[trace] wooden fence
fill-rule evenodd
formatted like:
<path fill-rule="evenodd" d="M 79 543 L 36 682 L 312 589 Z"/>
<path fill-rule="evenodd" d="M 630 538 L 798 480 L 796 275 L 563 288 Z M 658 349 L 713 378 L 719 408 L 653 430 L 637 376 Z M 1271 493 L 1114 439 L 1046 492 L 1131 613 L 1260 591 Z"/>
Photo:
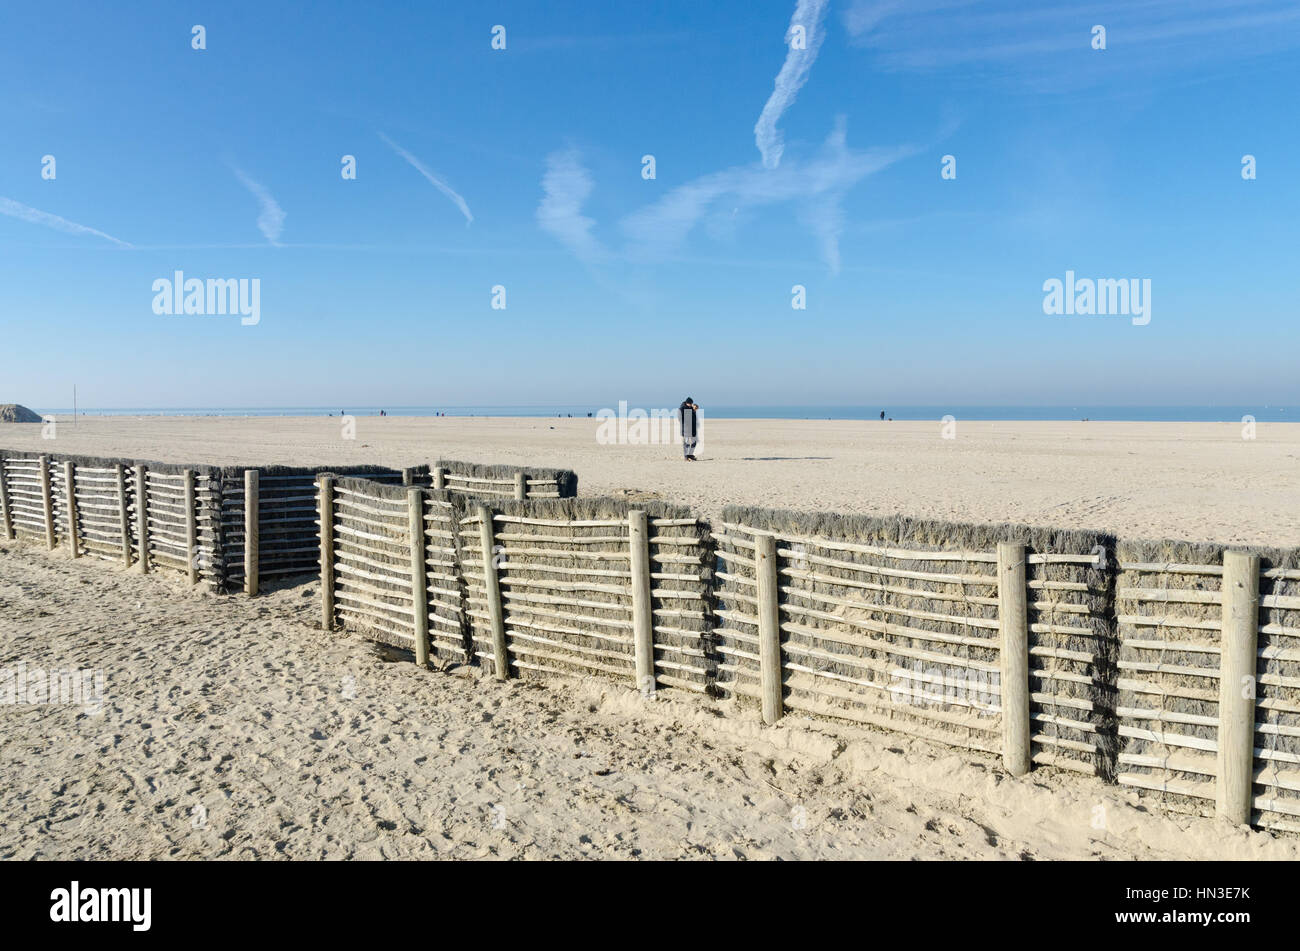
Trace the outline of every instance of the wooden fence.
<path fill-rule="evenodd" d="M 1216 546 L 1175 543 L 1120 542 L 1116 601 L 1119 647 L 1119 783 L 1148 791 L 1171 810 L 1203 814 L 1216 813 L 1271 829 L 1300 832 L 1300 569 L 1296 550 L 1232 551 Z"/>
<path fill-rule="evenodd" d="M 468 660 L 455 538 L 461 502 L 448 491 L 380 485 L 370 481 L 321 475 L 318 479 L 323 623 L 327 629 L 337 623 L 362 631 L 379 641 L 412 650 L 420 664 L 432 657 L 448 662 Z"/>
<path fill-rule="evenodd" d="M 351 475 L 271 469 L 231 470 L 0 452 L 0 531 L 68 551 L 225 584 L 229 564 L 261 562 L 260 540 L 267 537 L 275 571 L 320 565 L 323 620 L 412 651 L 418 663 L 479 664 L 498 678 L 587 675 L 611 679 L 650 694 L 662 686 L 754 703 L 769 724 L 789 711 L 903 732 L 953 747 L 1000 755 L 1008 771 L 1019 776 L 1037 764 L 1085 772 L 1132 788 L 1172 810 L 1219 815 L 1273 830 L 1300 833 L 1300 549 L 1245 551 L 1189 543 L 1128 541 L 1090 532 L 814 515 L 730 506 L 715 529 L 681 506 L 602 499 L 474 499 L 428 470 L 383 470 Z"/>
<path fill-rule="evenodd" d="M 204 466 L 184 467 L 134 461 L 66 456 L 7 453 L 0 457 L 0 510 L 5 538 L 25 536 L 44 543 L 51 550 L 64 545 L 72 558 L 87 556 L 114 561 L 143 571 L 162 570 L 185 574 L 193 584 L 203 580 L 218 588 L 224 580 L 220 555 L 220 470 Z"/>
<path fill-rule="evenodd" d="M 326 471 L 343 478 L 359 478 L 390 485 L 408 484 L 428 477 L 428 466 L 401 470 L 375 466 L 353 466 L 339 467 L 286 467 L 228 468 L 222 470 L 221 499 L 222 543 L 221 556 L 228 585 L 256 594 L 263 579 L 319 573 L 320 544 L 317 508 L 317 478 Z M 247 564 L 256 564 L 256 571 L 246 572 Z"/>
<path fill-rule="evenodd" d="M 1109 745 L 1102 740 L 1113 689 L 1104 653 L 1106 581 L 1100 566 L 1100 537 L 1087 533 L 998 529 L 883 519 L 820 520 L 814 515 L 728 508 L 718 534 L 718 650 L 725 658 L 719 685 L 728 693 L 761 701 L 765 720 L 773 721 L 787 709 L 891 729 L 957 747 L 999 754 L 1012 773 L 1024 773 L 1032 762 L 1106 775 Z"/>
<path fill-rule="evenodd" d="M 490 666 L 497 676 L 566 673 L 606 675 L 652 693 L 659 684 L 707 693 L 715 677 L 716 662 L 710 650 L 710 578 L 707 526 L 681 507 L 660 504 L 638 508 L 624 502 L 601 499 L 542 503 L 479 504 L 460 519 L 461 569 L 466 591 L 466 616 L 474 660 Z"/>
<path fill-rule="evenodd" d="M 379 544 L 364 607 L 383 616 L 349 616 L 333 601 L 325 618 L 386 635 L 410 646 L 421 601 L 440 595 L 446 634 L 442 657 L 481 665 L 498 676 L 595 675 L 647 689 L 667 686 L 758 701 L 768 723 L 789 710 L 903 731 L 958 747 L 999 754 L 1015 774 L 1044 763 L 1112 778 L 1114 770 L 1114 659 L 1109 647 L 1107 547 L 1097 534 L 910 523 L 910 538 L 889 521 L 840 520 L 834 533 L 807 529 L 807 516 L 732 509 L 716 533 L 684 508 L 660 504 L 647 508 L 607 499 L 464 504 L 462 513 L 450 506 L 439 530 L 455 527 L 455 538 L 438 552 L 449 572 L 419 589 L 402 512 L 414 504 L 373 483 L 354 483 L 350 503 L 363 507 L 350 528 Z M 335 602 L 347 583 L 337 565 L 349 554 L 347 534 L 336 529 L 344 510 L 336 501 L 333 514 L 339 551 L 321 589 Z M 453 576 L 460 582 L 463 638 L 456 638 Z"/>
<path fill-rule="evenodd" d="M 597 674 L 619 679 L 648 693 L 661 685 L 707 693 L 716 678 L 716 656 L 711 650 L 711 561 L 707 526 L 682 507 L 659 504 L 638 508 L 617 500 L 571 500 L 477 503 L 442 489 L 393 490 L 367 481 L 322 478 L 319 496 L 323 538 L 333 538 L 333 550 L 321 550 L 323 623 L 341 623 L 386 642 L 413 649 L 418 663 L 428 656 L 446 662 L 480 664 L 500 677 L 557 674 Z M 423 511 L 424 546 L 413 545 L 416 512 Z"/>
<path fill-rule="evenodd" d="M 444 661 L 479 665 L 496 677 L 595 676 L 650 693 L 664 686 L 754 703 L 769 724 L 789 712 L 899 731 L 950 746 L 998 755 L 1013 775 L 1047 764 L 1134 787 L 1173 809 L 1197 806 L 1269 829 L 1300 832 L 1300 644 L 1300 552 L 1252 554 L 1200 547 L 1198 557 L 1157 559 L 1141 546 L 1092 532 L 807 515 L 730 507 L 715 530 L 679 505 L 640 506 L 609 499 L 478 503 L 435 490 L 402 490 L 348 480 L 345 499 L 324 507 L 336 543 L 323 586 L 326 624 L 340 623 Z M 423 512 L 426 542 L 418 556 L 411 542 L 415 512 Z M 1225 602 L 1219 587 L 1226 573 L 1236 593 Z"/>
<path fill-rule="evenodd" d="M 432 468 L 429 486 L 438 489 L 443 489 L 470 497 L 489 499 L 511 499 L 515 500 L 572 498 L 577 496 L 577 475 L 570 470 L 545 469 L 499 465 L 483 465 L 452 460 L 439 460 Z"/>
<path fill-rule="evenodd" d="M 110 559 L 142 571 L 163 570 L 185 574 L 193 584 L 202 581 L 218 590 L 240 589 L 254 595 L 268 579 L 319 573 L 321 545 L 318 526 L 317 479 L 323 472 L 390 485 L 425 486 L 446 479 L 449 472 L 501 479 L 541 498 L 576 490 L 576 477 L 569 471 L 452 463 L 396 469 L 376 466 L 238 467 L 177 466 L 143 461 L 0 451 L 0 527 L 7 539 L 23 535 L 44 542 L 51 550 L 64 544 L 73 558 L 85 554 Z M 466 480 L 447 488 L 447 497 L 478 494 L 474 484 Z"/>

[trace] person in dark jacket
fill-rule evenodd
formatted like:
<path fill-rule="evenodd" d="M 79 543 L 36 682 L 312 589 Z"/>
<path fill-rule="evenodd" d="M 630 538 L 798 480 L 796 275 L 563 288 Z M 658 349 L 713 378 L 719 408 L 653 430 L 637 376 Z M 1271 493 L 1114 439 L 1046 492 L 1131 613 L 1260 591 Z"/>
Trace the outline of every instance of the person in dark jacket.
<path fill-rule="evenodd" d="M 680 426 L 683 442 L 683 450 L 686 461 L 696 461 L 695 451 L 698 440 L 699 426 L 698 405 L 688 396 L 680 406 L 678 411 Z"/>

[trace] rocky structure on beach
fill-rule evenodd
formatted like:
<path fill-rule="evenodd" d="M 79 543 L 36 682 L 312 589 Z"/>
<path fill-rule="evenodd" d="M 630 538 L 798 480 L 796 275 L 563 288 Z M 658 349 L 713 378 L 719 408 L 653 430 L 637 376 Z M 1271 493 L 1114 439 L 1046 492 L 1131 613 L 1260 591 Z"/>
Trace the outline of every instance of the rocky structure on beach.
<path fill-rule="evenodd" d="M 0 423 L 39 423 L 43 421 L 40 416 L 26 407 L 19 404 L 0 404 Z"/>

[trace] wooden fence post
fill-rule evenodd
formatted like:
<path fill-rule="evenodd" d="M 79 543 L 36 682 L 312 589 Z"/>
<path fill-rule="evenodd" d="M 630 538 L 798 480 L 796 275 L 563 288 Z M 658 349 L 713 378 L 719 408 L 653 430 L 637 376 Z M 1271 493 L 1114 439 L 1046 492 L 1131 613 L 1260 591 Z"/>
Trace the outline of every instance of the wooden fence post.
<path fill-rule="evenodd" d="M 783 716 L 782 665 L 779 619 L 779 593 L 775 536 L 760 534 L 756 535 L 755 560 L 757 587 L 762 716 L 764 723 L 773 724 Z"/>
<path fill-rule="evenodd" d="M 414 613 L 415 647 L 415 662 L 421 666 L 428 666 L 429 655 L 428 581 L 426 573 L 424 513 L 424 494 L 422 489 L 413 486 L 408 489 L 408 496 L 412 589 Z"/>
<path fill-rule="evenodd" d="M 1226 550 L 1223 557 L 1219 695 L 1216 785 L 1216 813 L 1238 824 L 1249 824 L 1251 816 L 1254 754 L 1260 559 L 1258 555 Z"/>
<path fill-rule="evenodd" d="M 656 686 L 653 647 L 653 617 L 651 595 L 651 570 L 649 553 L 648 518 L 645 511 L 635 510 L 628 512 L 630 555 L 632 617 L 633 623 L 635 675 L 637 688 L 645 696 L 653 695 Z"/>
<path fill-rule="evenodd" d="M 259 572 L 259 490 L 260 474 L 258 470 L 250 469 L 244 472 L 245 488 L 244 525 L 244 591 L 251 596 L 256 596 L 258 592 Z"/>
<path fill-rule="evenodd" d="M 68 534 L 69 550 L 71 558 L 76 559 L 80 557 L 80 552 L 78 542 L 78 512 L 75 491 L 75 467 L 73 462 L 65 459 L 64 466 L 64 476 L 66 496 L 66 510 L 68 526 Z"/>
<path fill-rule="evenodd" d="M 39 460 L 39 473 L 42 496 L 44 523 L 48 550 L 54 550 L 56 546 L 56 540 L 50 477 L 49 460 L 48 455 L 40 455 Z"/>
<path fill-rule="evenodd" d="M 1031 768 L 1031 753 L 1028 625 L 1025 544 L 1013 542 L 1001 542 L 997 550 L 999 631 L 1000 635 L 1002 742 L 1003 767 L 1013 776 L 1025 775 Z"/>
<path fill-rule="evenodd" d="M 130 569 L 132 562 L 128 493 L 124 466 L 120 463 L 115 465 L 115 473 L 119 507 L 119 528 L 124 568 Z"/>
<path fill-rule="evenodd" d="M 195 507 L 195 471 L 187 468 L 183 473 L 183 502 L 185 510 L 185 524 L 187 555 L 187 573 L 190 584 L 197 584 L 199 579 L 198 563 L 197 518 Z"/>
<path fill-rule="evenodd" d="M 431 471 L 433 489 L 444 490 L 446 487 L 446 470 L 440 466 L 434 466 Z"/>
<path fill-rule="evenodd" d="M 409 487 L 413 485 L 413 473 L 412 469 L 408 467 L 404 467 L 401 471 L 402 479 L 402 485 L 405 487 Z"/>
<path fill-rule="evenodd" d="M 142 573 L 148 573 L 150 569 L 150 560 L 148 542 L 148 506 L 147 475 L 146 466 L 137 464 L 134 468 L 135 480 L 137 519 L 138 562 Z"/>
<path fill-rule="evenodd" d="M 522 472 L 515 473 L 514 497 L 516 501 L 523 501 L 527 499 L 527 480 L 526 473 Z"/>
<path fill-rule="evenodd" d="M 14 540 L 15 536 L 13 525 L 7 483 L 7 472 L 3 458 L 0 458 L 0 520 L 6 540 Z"/>
<path fill-rule="evenodd" d="M 332 629 L 334 622 L 334 500 L 334 480 L 331 476 L 322 474 L 318 478 L 318 510 L 320 525 L 320 544 L 322 628 L 327 631 Z"/>
<path fill-rule="evenodd" d="M 502 600 L 495 561 L 493 521 L 492 510 L 485 504 L 478 504 L 477 509 L 480 525 L 485 595 L 489 611 L 495 668 L 495 675 L 498 680 L 506 680 L 509 675 L 509 669 Z"/>

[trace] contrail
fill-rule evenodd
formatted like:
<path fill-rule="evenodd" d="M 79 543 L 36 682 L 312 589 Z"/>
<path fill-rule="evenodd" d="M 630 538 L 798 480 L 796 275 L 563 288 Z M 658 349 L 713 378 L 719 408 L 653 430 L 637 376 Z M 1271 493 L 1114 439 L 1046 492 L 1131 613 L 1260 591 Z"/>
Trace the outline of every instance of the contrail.
<path fill-rule="evenodd" d="M 0 197 L 0 213 L 34 224 L 39 224 L 72 234 L 88 234 L 106 239 L 124 248 L 132 248 L 132 245 L 103 232 L 30 207 L 4 197 Z"/>
<path fill-rule="evenodd" d="M 828 0 L 799 0 L 791 20 L 791 28 L 802 25 L 806 41 L 805 48 L 798 49 L 791 45 L 782 68 L 775 80 L 774 89 L 766 103 L 754 128 L 755 140 L 761 154 L 764 167 L 771 169 L 779 165 L 783 150 L 783 137 L 776 125 L 782 115 L 794 101 L 799 90 L 806 82 L 812 66 L 816 59 L 823 39 L 822 23 Z"/>
<path fill-rule="evenodd" d="M 258 218 L 257 225 L 270 244 L 278 246 L 286 215 L 273 197 L 265 187 L 249 178 L 238 167 L 231 167 L 241 182 L 261 203 L 261 213 Z"/>
<path fill-rule="evenodd" d="M 380 131 L 379 136 L 400 156 L 404 159 L 457 206 L 465 217 L 468 225 L 473 222 L 473 216 L 465 200 L 444 181 L 416 157 L 395 143 Z"/>

